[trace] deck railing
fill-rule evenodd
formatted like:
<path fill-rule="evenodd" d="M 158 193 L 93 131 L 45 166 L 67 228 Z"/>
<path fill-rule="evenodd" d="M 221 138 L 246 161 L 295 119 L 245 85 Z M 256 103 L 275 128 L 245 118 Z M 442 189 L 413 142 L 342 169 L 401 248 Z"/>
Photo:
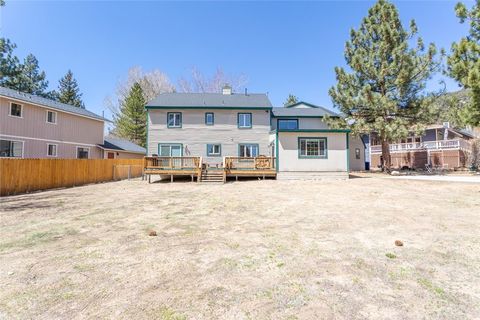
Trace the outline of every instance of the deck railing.
<path fill-rule="evenodd" d="M 201 169 L 202 165 L 202 161 L 201 157 L 144 157 L 144 165 L 145 169 L 175 170 L 194 169 Z"/>
<path fill-rule="evenodd" d="M 461 139 L 454 140 L 443 140 L 431 141 L 408 143 L 390 144 L 390 152 L 398 152 L 418 150 L 436 150 L 453 149 L 457 149 L 470 150 L 470 146 L 469 142 Z M 371 153 L 381 153 L 381 145 L 375 145 L 370 147 Z"/>
<path fill-rule="evenodd" d="M 275 163 L 276 157 L 265 157 L 259 156 L 261 157 L 224 157 L 224 168 L 227 170 L 248 170 L 246 169 L 253 170 L 275 170 Z"/>

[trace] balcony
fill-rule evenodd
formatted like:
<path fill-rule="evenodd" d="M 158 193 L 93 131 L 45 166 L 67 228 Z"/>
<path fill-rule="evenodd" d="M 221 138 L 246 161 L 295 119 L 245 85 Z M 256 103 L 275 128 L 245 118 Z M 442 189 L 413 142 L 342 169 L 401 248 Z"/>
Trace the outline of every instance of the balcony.
<path fill-rule="evenodd" d="M 397 152 L 420 151 L 431 150 L 456 150 L 460 149 L 465 150 L 470 150 L 470 144 L 467 140 L 457 139 L 455 140 L 443 140 L 431 141 L 408 143 L 390 144 L 390 152 Z M 375 145 L 370 147 L 371 154 L 377 154 L 382 152 L 381 145 Z"/>

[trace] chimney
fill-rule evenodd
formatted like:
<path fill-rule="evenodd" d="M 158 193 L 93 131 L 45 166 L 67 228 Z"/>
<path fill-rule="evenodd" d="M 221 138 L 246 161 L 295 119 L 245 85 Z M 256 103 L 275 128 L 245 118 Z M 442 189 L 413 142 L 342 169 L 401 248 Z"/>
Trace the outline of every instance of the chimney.
<path fill-rule="evenodd" d="M 222 94 L 225 95 L 231 95 L 232 93 L 232 87 L 227 84 L 226 83 L 222 89 Z"/>

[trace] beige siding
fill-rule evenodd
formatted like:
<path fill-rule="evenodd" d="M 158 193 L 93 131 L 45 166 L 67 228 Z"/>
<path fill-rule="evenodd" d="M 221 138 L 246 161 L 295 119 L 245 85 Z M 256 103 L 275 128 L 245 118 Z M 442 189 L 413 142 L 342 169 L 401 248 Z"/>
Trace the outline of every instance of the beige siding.
<path fill-rule="evenodd" d="M 278 160 L 280 172 L 340 172 L 347 171 L 346 133 L 332 133 L 298 132 L 280 132 L 278 135 L 279 158 Z M 327 145 L 328 155 L 326 159 L 303 159 L 298 156 L 299 152 L 298 137 L 312 137 L 327 138 Z"/>
<path fill-rule="evenodd" d="M 328 129 L 328 125 L 324 122 L 322 118 L 314 117 L 309 118 L 295 117 L 284 117 L 280 118 L 276 118 L 272 119 L 272 128 L 273 130 L 277 129 L 278 120 L 281 119 L 298 119 L 299 130 L 300 129 Z"/>
<path fill-rule="evenodd" d="M 204 109 L 200 110 L 182 109 L 171 109 L 167 110 L 151 109 L 149 115 L 148 155 L 158 154 L 158 143 L 179 143 L 183 144 L 183 156 L 202 156 L 204 161 L 210 163 L 222 163 L 222 156 L 238 156 L 238 145 L 241 143 L 254 143 L 259 145 L 259 155 L 270 155 L 271 151 L 269 147 L 270 115 L 270 111 L 266 110 L 220 110 Z M 182 128 L 167 128 L 167 112 L 182 112 Z M 237 126 L 237 113 L 252 113 L 252 120 L 253 124 L 251 129 L 239 129 Z M 207 157 L 206 150 L 206 144 L 221 144 L 221 157 Z M 209 126 L 205 125 L 205 112 L 213 112 L 215 121 L 213 126 Z"/>
<path fill-rule="evenodd" d="M 360 171 L 365 170 L 365 147 L 362 141 L 359 137 L 351 136 L 350 137 L 349 141 L 350 149 L 350 163 L 349 163 L 351 172 L 352 171 Z M 356 149 L 359 149 L 360 153 L 360 159 L 356 159 Z"/>
<path fill-rule="evenodd" d="M 47 143 L 58 144 L 58 158 L 76 158 L 76 146 L 85 146 L 90 147 L 90 158 L 101 158 L 104 154 L 95 145 L 103 143 L 103 138 L 104 122 L 55 110 L 22 102 L 18 102 L 4 97 L 0 97 L 0 136 L 4 139 L 20 141 L 25 141 L 24 146 L 24 157 L 41 158 L 47 158 Z M 22 118 L 9 116 L 10 106 L 11 101 L 22 105 Z M 57 113 L 57 124 L 47 123 L 47 109 Z"/>

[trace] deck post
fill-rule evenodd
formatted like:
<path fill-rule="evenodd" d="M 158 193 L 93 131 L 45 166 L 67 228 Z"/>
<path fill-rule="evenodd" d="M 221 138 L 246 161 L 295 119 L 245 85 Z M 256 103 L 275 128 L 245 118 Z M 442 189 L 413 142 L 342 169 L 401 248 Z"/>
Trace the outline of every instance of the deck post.
<path fill-rule="evenodd" d="M 148 183 L 151 183 L 151 174 L 148 174 Z"/>
<path fill-rule="evenodd" d="M 192 173 L 191 177 L 191 181 L 194 182 L 194 175 Z"/>
<path fill-rule="evenodd" d="M 234 176 L 236 177 L 236 181 L 238 181 L 238 175 Z"/>
<path fill-rule="evenodd" d="M 173 174 L 171 174 L 170 177 L 170 181 L 172 184 L 173 180 Z"/>

